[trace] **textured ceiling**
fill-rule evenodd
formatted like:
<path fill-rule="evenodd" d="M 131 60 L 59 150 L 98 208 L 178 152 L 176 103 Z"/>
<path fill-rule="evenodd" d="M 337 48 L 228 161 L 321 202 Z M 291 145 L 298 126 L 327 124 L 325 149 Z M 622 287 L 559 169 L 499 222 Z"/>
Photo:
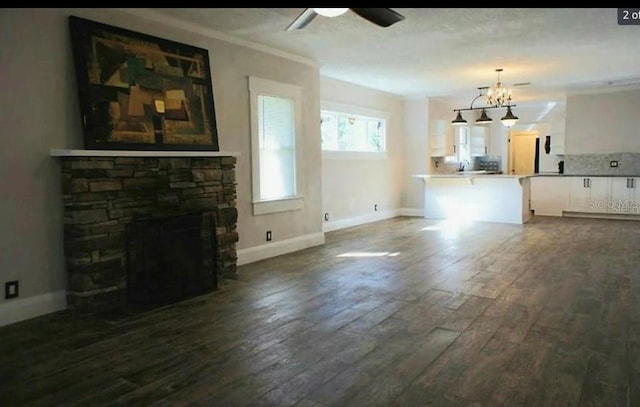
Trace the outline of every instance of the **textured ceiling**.
<path fill-rule="evenodd" d="M 147 9 L 149 15 L 181 20 L 246 40 L 307 58 L 316 62 L 322 75 L 408 97 L 437 97 L 453 103 L 470 103 L 480 86 L 489 86 L 496 82 L 495 68 L 504 68 L 501 78 L 505 86 L 528 81 L 531 85 L 512 88 L 515 102 L 545 105 L 550 100 L 563 101 L 567 92 L 574 92 L 612 89 L 605 82 L 618 79 L 640 78 L 640 26 L 618 26 L 616 9 L 556 8 L 393 8 L 406 19 L 386 28 L 378 27 L 350 11 L 336 18 L 317 17 L 304 29 L 297 31 L 284 30 L 304 8 L 181 8 Z"/>

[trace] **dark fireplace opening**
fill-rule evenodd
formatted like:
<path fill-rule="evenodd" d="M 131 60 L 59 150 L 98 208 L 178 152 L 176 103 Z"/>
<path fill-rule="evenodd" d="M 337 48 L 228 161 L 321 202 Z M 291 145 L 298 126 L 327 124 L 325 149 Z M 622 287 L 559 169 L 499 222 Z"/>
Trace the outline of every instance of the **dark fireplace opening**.
<path fill-rule="evenodd" d="M 126 234 L 127 302 L 136 307 L 152 308 L 173 303 L 208 292 L 217 288 L 217 247 L 215 217 L 209 214 L 196 214 L 132 222 L 127 225 Z"/>

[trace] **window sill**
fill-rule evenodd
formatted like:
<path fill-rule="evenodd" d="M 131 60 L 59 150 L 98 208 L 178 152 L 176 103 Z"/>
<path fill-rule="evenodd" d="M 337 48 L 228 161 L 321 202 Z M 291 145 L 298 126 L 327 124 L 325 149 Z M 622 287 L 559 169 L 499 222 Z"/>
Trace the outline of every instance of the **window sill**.
<path fill-rule="evenodd" d="M 253 214 L 254 216 L 288 211 L 299 210 L 303 208 L 303 196 L 295 196 L 291 197 L 267 200 L 253 201 Z"/>
<path fill-rule="evenodd" d="M 322 153 L 322 158 L 332 160 L 385 160 L 389 158 L 386 152 L 365 152 L 345 151 L 323 150 Z"/>

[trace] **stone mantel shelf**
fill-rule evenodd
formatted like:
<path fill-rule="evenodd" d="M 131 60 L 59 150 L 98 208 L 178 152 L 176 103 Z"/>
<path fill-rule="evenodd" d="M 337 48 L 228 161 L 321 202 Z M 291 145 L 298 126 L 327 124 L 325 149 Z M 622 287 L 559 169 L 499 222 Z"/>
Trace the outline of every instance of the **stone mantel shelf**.
<path fill-rule="evenodd" d="M 236 157 L 240 156 L 240 152 L 230 151 L 149 151 L 127 150 L 93 150 L 71 149 L 50 149 L 50 155 L 56 157 L 227 157 L 231 156 Z"/>

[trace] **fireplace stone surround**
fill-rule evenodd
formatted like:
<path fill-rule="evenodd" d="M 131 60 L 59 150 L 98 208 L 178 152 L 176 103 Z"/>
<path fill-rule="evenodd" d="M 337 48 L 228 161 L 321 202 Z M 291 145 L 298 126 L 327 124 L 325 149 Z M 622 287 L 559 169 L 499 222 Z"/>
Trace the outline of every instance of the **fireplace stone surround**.
<path fill-rule="evenodd" d="M 50 155 L 59 157 L 61 164 L 62 194 L 64 209 L 64 242 L 65 260 L 68 279 L 67 294 L 68 309 L 82 313 L 95 313 L 124 309 L 128 308 L 126 232 L 134 223 L 198 214 L 202 214 L 202 230 L 203 236 L 215 229 L 215 253 L 210 257 L 216 264 L 212 265 L 213 281 L 219 284 L 236 277 L 237 263 L 236 244 L 238 240 L 236 198 L 235 168 L 237 153 L 216 152 L 68 150 L 52 150 Z"/>

